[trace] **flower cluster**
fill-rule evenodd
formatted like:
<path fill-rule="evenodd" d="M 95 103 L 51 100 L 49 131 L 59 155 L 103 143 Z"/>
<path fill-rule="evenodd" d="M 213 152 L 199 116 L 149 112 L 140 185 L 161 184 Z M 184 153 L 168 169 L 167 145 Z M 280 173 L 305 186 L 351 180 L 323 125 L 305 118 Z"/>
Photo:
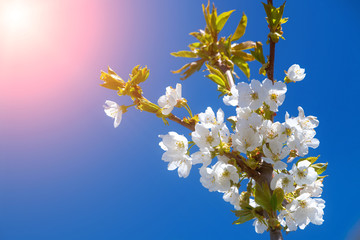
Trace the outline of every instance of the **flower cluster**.
<path fill-rule="evenodd" d="M 214 110 L 210 107 L 200 114 L 193 114 L 186 99 L 182 97 L 182 86 L 178 83 L 175 88 L 167 87 L 165 92 L 155 104 L 145 98 L 141 84 L 149 77 L 149 69 L 145 67 L 135 66 L 126 82 L 110 68 L 101 74 L 102 86 L 117 91 L 118 96 L 129 96 L 134 103 L 126 106 L 107 100 L 104 108 L 106 114 L 114 119 L 114 128 L 119 125 L 123 114 L 131 107 L 151 113 L 162 119 L 165 124 L 169 125 L 169 120 L 177 123 L 191 131 L 188 137 L 172 131 L 167 134 L 159 135 L 161 139 L 160 146 L 164 152 L 161 159 L 168 164 L 168 170 L 176 170 L 180 178 L 188 177 L 194 165 L 198 165 L 201 184 L 211 192 L 215 191 L 221 193 L 225 201 L 233 205 L 235 216 L 239 218 L 233 224 L 241 224 L 252 220 L 257 234 L 269 230 L 271 239 L 282 239 L 280 230 L 291 231 L 304 228 L 310 223 L 320 225 L 323 221 L 325 202 L 321 197 L 324 178 L 321 174 L 326 170 L 327 163 L 316 163 L 319 157 L 306 157 L 310 148 L 317 148 L 319 144 L 315 129 L 320 122 L 313 116 L 306 116 L 302 107 L 298 106 L 298 115 L 291 117 L 287 112 L 282 120 L 275 121 L 280 107 L 284 102 L 288 84 L 301 81 L 306 77 L 305 70 L 295 63 L 289 67 L 283 81 L 274 81 L 275 44 L 283 37 L 282 24 L 287 23 L 287 18 L 283 17 L 285 3 L 275 8 L 270 0 L 267 4 L 263 3 L 269 30 L 268 39 L 270 46 L 270 54 L 266 60 L 263 50 L 263 43 L 250 41 L 237 42 L 245 33 L 247 25 L 247 15 L 243 15 L 233 34 L 227 37 L 218 37 L 233 10 L 219 14 L 214 6 L 210 12 L 210 0 L 207 6 L 203 5 L 203 12 L 206 23 L 204 30 L 190 33 L 197 41 L 189 45 L 189 51 L 184 50 L 171 53 L 175 57 L 187 58 L 191 61 L 172 73 L 179 73 L 183 81 L 205 66 L 209 74 L 205 76 L 216 84 L 225 105 L 234 107 L 232 116 L 226 117 L 222 109 Z M 234 79 L 237 75 L 233 67 L 237 66 L 250 80 L 250 70 L 248 62 L 256 61 L 262 65 L 258 73 L 268 77 L 262 81 L 252 80 L 248 83 L 242 82 L 235 84 Z M 174 113 L 174 108 L 184 108 L 190 115 L 178 118 Z"/>
<path fill-rule="evenodd" d="M 229 130 L 224 120 L 224 112 L 220 109 L 215 113 L 209 106 L 205 112 L 198 114 L 198 120 L 192 133 L 190 143 L 185 137 L 174 132 L 170 132 L 166 135 L 159 135 L 162 139 L 160 146 L 165 152 L 162 157 L 164 161 L 169 162 L 168 169 L 173 170 L 178 169 L 179 177 L 188 177 L 192 165 L 201 164 L 199 170 L 201 184 L 210 191 L 216 191 L 223 194 L 223 199 L 233 205 L 238 212 L 245 211 L 244 207 L 255 209 L 259 207 L 256 195 L 251 191 L 239 192 L 245 178 L 254 187 L 257 183 L 246 174 L 231 156 L 235 156 L 244 159 L 246 166 L 255 170 L 263 163 L 271 164 L 273 171 L 273 178 L 270 185 L 271 192 L 280 189 L 283 194 L 282 203 L 276 210 L 280 211 L 277 220 L 287 231 L 294 231 L 298 227 L 303 230 L 310 222 L 318 225 L 323 222 L 323 215 L 324 201 L 320 198 L 323 177 L 319 176 L 326 168 L 326 164 L 315 164 L 316 158 L 302 158 L 292 165 L 291 170 L 287 169 L 289 163 L 298 157 L 303 157 L 308 154 L 309 148 L 315 148 L 319 147 L 319 141 L 314 137 L 316 133 L 314 129 L 318 126 L 319 122 L 314 116 L 305 116 L 303 108 L 298 107 L 299 113 L 297 117 L 291 117 L 286 113 L 284 122 L 274 122 L 274 118 L 279 107 L 284 103 L 287 87 L 284 82 L 273 82 L 267 78 L 261 82 L 253 79 L 249 84 L 242 82 L 232 87 L 230 93 L 223 98 L 224 104 L 236 107 L 236 115 L 228 118 L 232 126 Z M 255 218 L 254 224 L 256 232 L 261 233 L 270 227 L 264 215 L 256 214 L 251 218 Z M 198 150 L 190 154 L 189 144 L 198 146 Z M 176 106 L 175 102 L 171 105 Z"/>

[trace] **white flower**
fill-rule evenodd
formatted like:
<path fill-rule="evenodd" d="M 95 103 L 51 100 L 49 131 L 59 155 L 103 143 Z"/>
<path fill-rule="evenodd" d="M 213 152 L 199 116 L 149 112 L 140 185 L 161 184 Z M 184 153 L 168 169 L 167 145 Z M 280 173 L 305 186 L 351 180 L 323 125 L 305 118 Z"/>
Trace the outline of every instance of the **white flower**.
<path fill-rule="evenodd" d="M 266 95 L 265 100 L 266 104 L 269 105 L 271 111 L 276 112 L 278 111 L 278 106 L 282 105 L 285 99 L 285 93 L 287 92 L 287 88 L 285 84 L 285 83 L 279 81 L 274 83 L 270 80 L 269 79 L 265 79 L 262 83 L 266 91 Z"/>
<path fill-rule="evenodd" d="M 280 223 L 283 227 L 287 226 L 288 227 L 286 231 L 296 231 L 297 229 L 297 222 L 296 224 L 293 214 L 287 209 L 291 206 L 290 205 L 289 203 L 286 207 L 286 210 L 284 210 L 280 211 L 279 216 L 278 214 L 278 219 Z"/>
<path fill-rule="evenodd" d="M 309 193 L 306 193 L 302 194 L 291 202 L 286 208 L 291 212 L 294 219 L 294 220 L 299 227 L 300 229 L 304 229 L 310 222 L 317 225 L 321 225 L 323 222 L 323 214 L 324 214 L 323 210 L 325 207 L 325 202 L 324 200 L 319 198 L 315 199 L 311 198 Z"/>
<path fill-rule="evenodd" d="M 249 106 L 252 110 L 255 110 L 261 107 L 262 106 L 264 101 L 265 101 L 266 95 L 267 94 L 265 89 L 260 82 L 261 81 L 256 80 L 252 80 L 250 84 L 250 86 L 252 90 L 251 97 L 252 101 Z"/>
<path fill-rule="evenodd" d="M 309 185 L 315 182 L 318 176 L 318 175 L 313 167 L 310 167 L 311 164 L 312 163 L 307 160 L 304 160 L 297 163 L 297 166 L 295 163 L 293 166 L 291 171 L 290 171 L 293 175 L 296 183 L 301 186 L 302 185 L 307 184 L 305 185 Z"/>
<path fill-rule="evenodd" d="M 235 166 L 225 163 L 221 161 L 218 161 L 213 167 L 213 169 L 215 176 L 217 188 L 218 191 L 227 191 L 230 189 L 231 185 L 231 181 L 235 183 L 239 182 L 239 175 Z"/>
<path fill-rule="evenodd" d="M 244 119 L 246 120 L 251 116 L 252 112 L 250 108 L 248 107 L 242 108 L 238 107 L 237 109 L 236 107 L 237 118 L 240 119 Z"/>
<path fill-rule="evenodd" d="M 294 180 L 292 176 L 287 174 L 281 173 L 279 173 L 274 176 L 271 182 L 270 186 L 272 190 L 276 190 L 274 189 L 279 188 L 284 189 L 285 193 L 290 193 L 294 191 L 295 191 Z"/>
<path fill-rule="evenodd" d="M 314 128 L 318 126 L 319 122 L 316 117 L 312 116 L 305 117 L 304 111 L 299 105 L 298 109 L 299 113 L 298 117 L 294 118 L 289 118 L 289 114 L 286 112 L 285 118 L 286 132 L 289 137 L 287 141 L 287 145 L 288 145 L 290 149 L 295 150 L 299 156 L 305 156 L 308 152 L 309 147 L 313 148 L 317 148 L 319 145 L 319 140 L 314 137 L 316 133 Z"/>
<path fill-rule="evenodd" d="M 243 153 L 247 153 L 247 151 L 253 151 L 255 148 L 260 146 L 262 142 L 262 136 L 257 132 L 250 128 L 243 128 L 242 130 L 236 133 L 233 137 L 233 146 L 235 150 Z"/>
<path fill-rule="evenodd" d="M 118 127 L 121 122 L 122 118 L 123 111 L 121 107 L 115 102 L 108 100 L 107 99 L 104 106 L 104 110 L 106 114 L 106 115 L 112 118 L 114 118 L 114 126 L 115 128 Z"/>
<path fill-rule="evenodd" d="M 202 150 L 204 151 L 199 151 L 194 153 L 191 155 L 192 161 L 193 164 L 197 164 L 202 163 L 204 168 L 211 164 L 212 158 L 211 160 L 211 155 L 210 151 L 206 148 Z"/>
<path fill-rule="evenodd" d="M 220 108 L 217 112 L 216 117 L 211 107 L 208 107 L 205 112 L 206 113 L 201 113 L 198 115 L 200 123 L 205 127 L 207 128 L 211 128 L 215 126 L 215 125 L 219 125 L 223 123 L 224 121 L 224 113 Z"/>
<path fill-rule="evenodd" d="M 306 193 L 310 193 L 311 195 L 311 197 L 320 197 L 322 193 L 323 189 L 322 191 L 323 184 L 322 183 L 322 179 L 318 179 L 320 180 L 317 180 L 313 183 L 309 185 L 305 185 L 305 186 L 300 192 L 300 194 Z"/>
<path fill-rule="evenodd" d="M 237 132 L 239 132 L 243 131 L 247 129 L 251 129 L 256 132 L 258 131 L 263 123 L 263 120 L 261 116 L 256 113 L 252 112 L 248 117 L 247 119 L 241 119 L 241 118 L 237 120 L 236 129 Z"/>
<path fill-rule="evenodd" d="M 294 82 L 301 81 L 305 78 L 306 74 L 304 73 L 305 71 L 305 69 L 301 68 L 300 67 L 298 64 L 293 64 L 288 70 L 286 73 L 287 77 L 292 81 Z"/>
<path fill-rule="evenodd" d="M 242 82 L 237 85 L 236 87 L 238 91 L 238 106 L 242 108 L 246 107 L 250 107 L 250 109 L 255 110 L 261 107 L 263 103 L 265 100 L 266 95 L 266 91 L 262 86 L 260 82 L 256 80 L 252 80 L 250 85 L 246 83 Z"/>
<path fill-rule="evenodd" d="M 219 130 L 216 126 L 210 129 L 210 130 L 201 124 L 197 123 L 195 126 L 195 131 L 191 133 L 192 139 L 196 145 L 200 148 L 201 151 L 205 151 L 205 149 L 209 149 L 207 150 L 212 151 L 215 149 L 212 149 L 220 144 L 220 141 Z"/>
<path fill-rule="evenodd" d="M 264 140 L 269 142 L 272 141 L 276 141 L 282 143 L 286 142 L 287 136 L 285 132 L 285 128 L 280 122 L 276 122 L 274 123 L 270 120 L 265 120 L 260 128 L 260 133 L 263 134 L 264 138 Z"/>
<path fill-rule="evenodd" d="M 240 204 L 239 206 L 240 201 L 240 197 L 238 188 L 236 186 L 232 186 L 229 190 L 224 193 L 223 198 L 226 202 L 228 202 L 233 205 L 235 209 L 240 210 Z"/>
<path fill-rule="evenodd" d="M 257 219 L 256 219 L 253 224 L 253 225 L 255 228 L 256 233 L 260 234 L 264 233 L 265 229 L 266 231 L 268 227 L 263 223 Z"/>
<path fill-rule="evenodd" d="M 162 149 L 166 151 L 162 156 L 162 161 L 169 162 L 168 166 L 168 170 L 174 170 L 178 168 L 178 173 L 179 177 L 182 177 L 186 178 L 189 174 L 190 170 L 192 166 L 192 162 L 191 158 L 187 154 L 188 146 L 188 142 L 186 138 L 182 135 L 180 135 L 175 132 L 170 132 L 166 135 L 158 135 L 162 140 L 159 144 Z"/>
<path fill-rule="evenodd" d="M 263 150 L 265 157 L 263 157 L 263 160 L 270 164 L 273 164 L 274 169 L 281 169 L 279 170 L 286 169 L 287 165 L 286 163 L 281 161 L 283 159 L 290 153 L 290 149 L 286 146 L 283 147 L 283 144 L 280 142 L 272 141 L 270 142 L 269 143 L 269 148 L 265 145 L 263 146 Z"/>
<path fill-rule="evenodd" d="M 230 90 L 231 96 L 229 95 L 224 96 L 223 101 L 225 105 L 236 106 L 238 105 L 238 91 L 236 87 L 237 86 L 232 86 Z"/>
<path fill-rule="evenodd" d="M 289 114 L 287 113 L 286 112 L 285 119 L 286 122 L 289 126 L 294 127 L 300 130 L 312 130 L 318 126 L 319 124 L 319 122 L 316 117 L 312 116 L 309 116 L 305 117 L 304 111 L 302 107 L 300 105 L 298 108 L 299 113 L 297 118 L 289 118 Z"/>
<path fill-rule="evenodd" d="M 166 88 L 166 95 L 161 96 L 158 100 L 158 104 L 162 109 L 162 114 L 167 115 L 169 115 L 173 109 L 179 102 L 180 101 L 184 101 L 183 97 L 182 99 L 181 91 L 182 87 L 181 84 L 177 84 L 176 86 L 176 90 L 171 87 L 170 86 Z"/>
<path fill-rule="evenodd" d="M 201 178 L 200 176 L 200 181 L 204 187 L 208 189 L 211 193 L 213 191 L 217 191 L 217 189 L 216 180 L 214 172 L 212 168 L 204 167 L 204 166 L 200 168 L 200 172 Z"/>

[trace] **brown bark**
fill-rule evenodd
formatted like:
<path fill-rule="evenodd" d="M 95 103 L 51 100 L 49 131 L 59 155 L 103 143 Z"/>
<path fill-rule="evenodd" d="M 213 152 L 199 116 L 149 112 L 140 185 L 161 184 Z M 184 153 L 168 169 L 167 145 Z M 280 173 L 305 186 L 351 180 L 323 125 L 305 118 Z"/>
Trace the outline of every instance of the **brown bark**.
<path fill-rule="evenodd" d="M 190 124 L 183 121 L 179 118 L 176 116 L 172 114 L 167 118 L 169 119 L 175 122 L 176 122 L 192 131 L 195 131 L 195 124 Z"/>
<path fill-rule="evenodd" d="M 275 229 L 277 230 L 270 230 L 270 240 L 283 240 L 283 238 L 282 233 L 280 229 Z"/>

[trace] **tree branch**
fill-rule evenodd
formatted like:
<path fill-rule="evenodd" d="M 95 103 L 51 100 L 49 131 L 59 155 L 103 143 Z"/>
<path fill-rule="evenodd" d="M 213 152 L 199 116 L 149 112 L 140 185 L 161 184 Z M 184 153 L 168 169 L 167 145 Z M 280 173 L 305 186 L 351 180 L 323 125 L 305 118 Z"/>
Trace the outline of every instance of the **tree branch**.
<path fill-rule="evenodd" d="M 276 229 L 276 230 L 271 229 L 270 232 L 270 240 L 283 240 L 283 238 L 282 233 L 280 229 Z"/>
<path fill-rule="evenodd" d="M 231 159 L 235 159 L 240 168 L 247 174 L 249 178 L 253 178 L 255 181 L 260 183 L 265 181 L 265 180 L 260 174 L 258 171 L 254 170 L 248 166 L 247 165 L 244 161 L 244 158 L 238 155 L 233 152 L 229 153 L 225 153 L 224 155 L 227 157 Z"/>
<path fill-rule="evenodd" d="M 167 118 L 187 128 L 192 131 L 195 131 L 195 124 L 190 124 L 183 121 L 179 118 L 176 116 L 172 114 L 171 113 L 169 117 L 167 117 Z"/>
<path fill-rule="evenodd" d="M 275 52 L 275 42 L 273 42 L 271 38 L 269 38 L 270 48 L 270 53 L 268 61 L 268 65 L 266 69 L 267 76 L 274 84 L 274 70 Z M 273 5 L 272 0 L 268 0 L 267 3 Z"/>

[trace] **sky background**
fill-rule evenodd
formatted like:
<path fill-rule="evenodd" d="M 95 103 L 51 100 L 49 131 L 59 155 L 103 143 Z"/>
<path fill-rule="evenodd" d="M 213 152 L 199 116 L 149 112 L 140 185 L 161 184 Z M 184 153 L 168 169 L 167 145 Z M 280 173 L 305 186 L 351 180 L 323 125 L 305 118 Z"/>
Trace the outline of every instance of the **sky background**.
<path fill-rule="evenodd" d="M 269 239 L 268 233 L 256 235 L 251 221 L 242 225 L 231 225 L 235 219 L 231 205 L 222 200 L 222 194 L 210 192 L 201 185 L 196 165 L 187 179 L 180 179 L 175 172 L 168 171 L 166 163 L 161 160 L 163 152 L 159 146 L 158 135 L 173 131 L 187 135 L 188 131 L 173 123 L 165 127 L 160 119 L 132 108 L 125 114 L 119 128 L 113 129 L 113 120 L 104 114 L 102 106 L 107 99 L 123 104 L 131 103 L 126 97 L 118 97 L 114 91 L 100 87 L 100 72 L 110 66 L 125 80 L 133 67 L 139 64 L 148 66 L 151 71 L 149 79 L 142 85 L 146 97 L 154 102 L 165 93 L 165 88 L 180 82 L 179 76 L 169 73 L 184 65 L 185 60 L 173 57 L 168 53 L 184 49 L 195 40 L 187 34 L 205 27 L 201 6 L 206 0 L 117 0 L 18 0 L 0 0 L 0 240 L 147 239 Z M 359 131 L 359 64 L 360 2 L 353 0 L 305 1 L 287 1 L 284 16 L 291 18 L 284 26 L 285 41 L 280 41 L 276 46 L 275 78 L 282 80 L 288 67 L 296 63 L 305 68 L 307 75 L 304 81 L 289 85 L 285 101 L 275 120 L 283 121 L 286 110 L 293 116 L 297 116 L 297 106 L 303 106 L 306 115 L 315 115 L 321 121 L 316 134 L 321 143 L 318 149 L 309 151 L 311 156 L 321 155 L 320 160 L 329 163 L 322 196 L 326 203 L 324 222 L 322 226 L 308 225 L 306 229 L 285 235 L 284 239 L 338 239 L 355 240 L 355 232 L 360 230 L 359 185 L 360 164 L 357 155 Z M 249 40 L 265 42 L 268 31 L 262 4 L 259 0 L 214 1 L 220 12 L 236 9 L 221 34 L 226 36 L 234 32 L 243 11 L 248 15 L 248 28 L 242 41 Z M 209 105 L 214 109 L 223 108 L 227 116 L 234 115 L 234 109 L 225 105 L 218 99 L 215 85 L 200 72 L 183 82 L 183 97 L 187 98 L 194 113 L 203 112 Z M 263 80 L 257 73 L 260 64 L 251 63 L 252 78 Z M 175 114 L 181 116 L 187 114 L 181 109 L 176 109 Z M 239 74 L 242 81 L 247 81 L 244 75 Z M 278 7 L 283 1 L 274 1 Z"/>

